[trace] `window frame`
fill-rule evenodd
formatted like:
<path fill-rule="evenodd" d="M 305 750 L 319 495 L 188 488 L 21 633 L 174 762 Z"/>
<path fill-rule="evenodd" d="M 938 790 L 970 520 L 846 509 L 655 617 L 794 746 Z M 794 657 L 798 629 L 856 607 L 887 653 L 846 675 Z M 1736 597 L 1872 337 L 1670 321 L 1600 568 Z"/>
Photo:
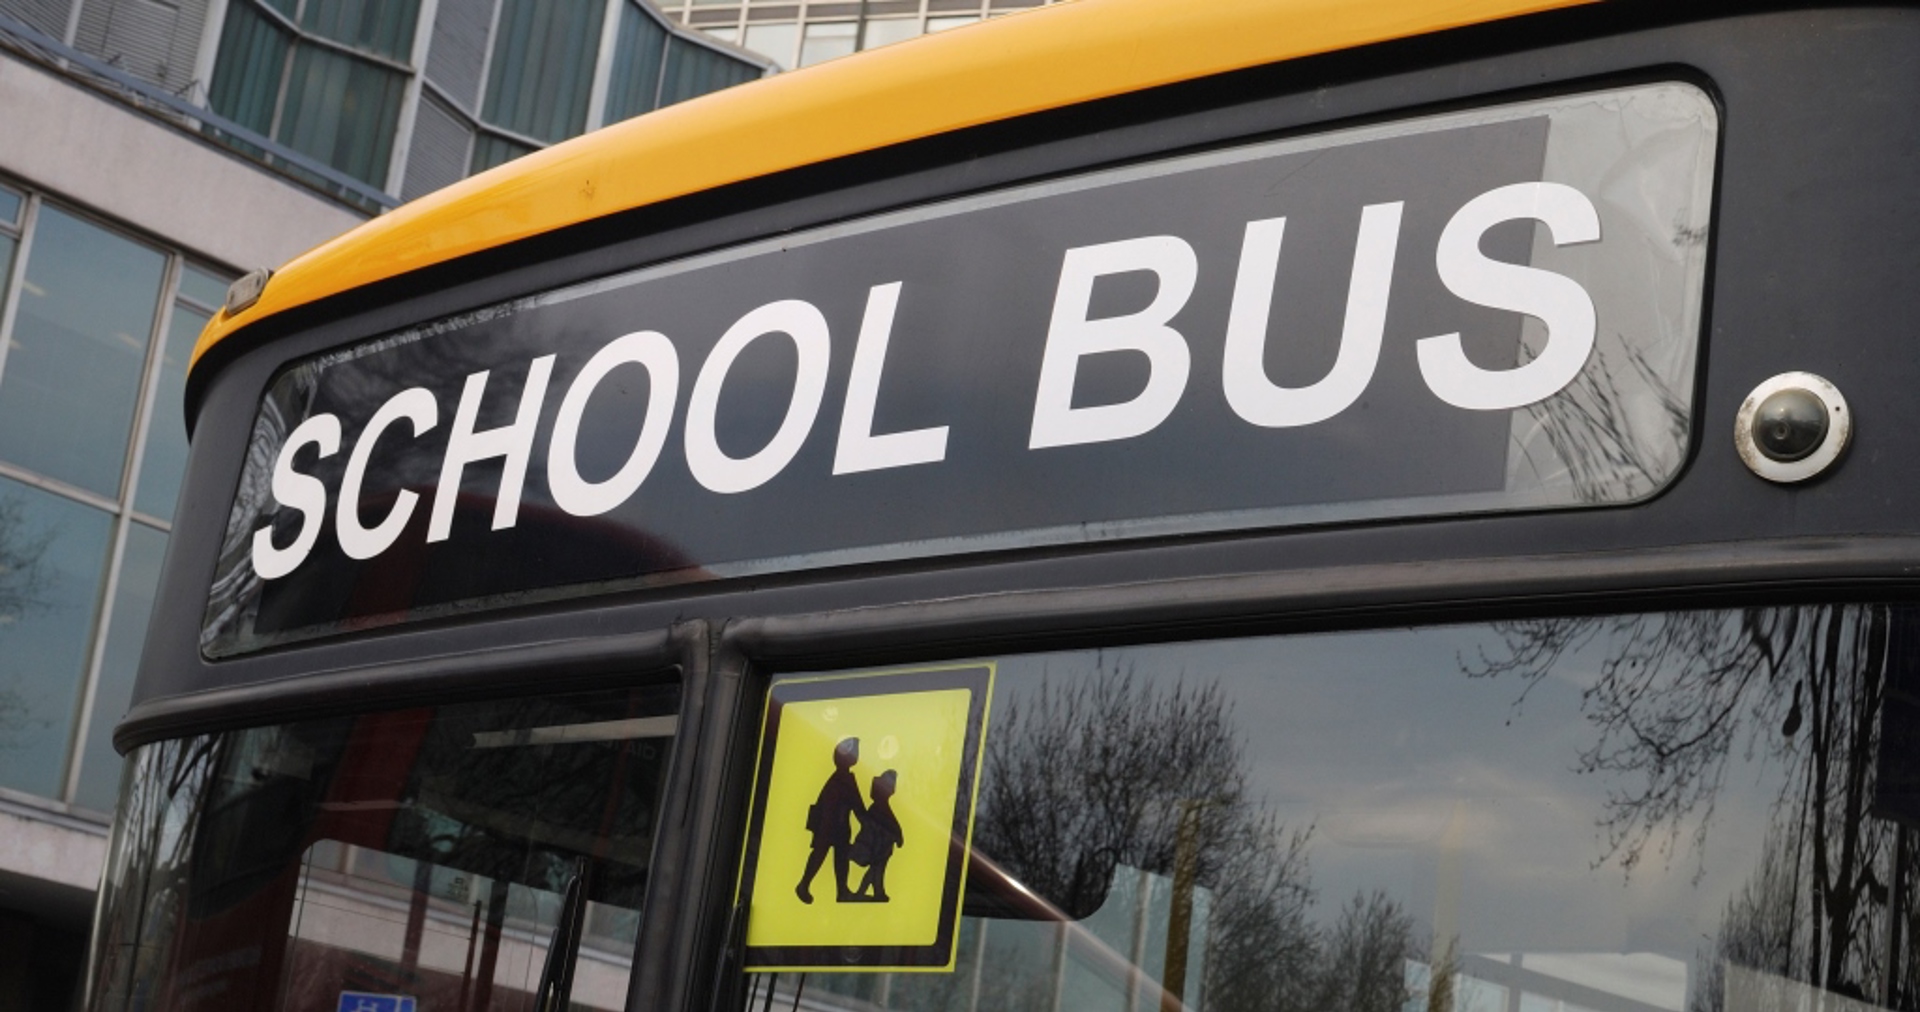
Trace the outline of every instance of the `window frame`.
<path fill-rule="evenodd" d="M 250 687 L 199 697 L 158 716 L 168 731 L 142 739 L 151 744 L 203 734 L 220 734 L 305 720 L 382 712 L 417 706 L 507 700 L 532 696 L 677 683 L 680 694 L 678 723 L 667 757 L 650 854 L 647 890 L 641 909 L 626 1010 L 653 1008 L 639 998 L 643 967 L 658 966 L 688 942 L 676 925 L 689 894 L 684 869 L 694 857 L 693 839 L 685 830 L 716 795 L 713 774 L 727 753 L 714 751 L 704 731 L 713 698 L 726 692 L 716 684 L 710 649 L 714 631 L 698 619 L 658 631 L 619 633 L 452 654 L 425 661 L 411 660 L 339 670 L 313 680 L 321 695 L 292 698 Z M 369 694 L 367 684 L 380 684 L 380 692 Z"/>
<path fill-rule="evenodd" d="M 760 77 L 776 71 L 774 64 L 739 47 L 683 25 L 644 0 L 605 0 L 583 131 L 591 132 L 621 121 L 607 116 L 622 18 L 628 14 L 649 19 L 664 32 L 652 104 L 635 116 L 663 108 L 668 60 L 675 44 L 693 45 L 760 69 Z M 490 0 L 486 44 L 472 100 L 458 97 L 423 72 L 415 72 L 414 92 L 401 112 L 402 140 L 396 143 L 397 154 L 411 140 L 411 123 L 424 93 L 430 93 L 470 134 L 463 162 L 469 175 L 503 163 L 493 160 L 484 165 L 476 161 L 483 140 L 538 151 L 554 144 L 491 121 L 484 111 L 486 97 L 493 82 L 494 61 L 504 0 Z M 406 169 L 404 153 L 398 154 L 389 182 L 403 185 Z M 430 12 L 424 14 L 421 38 L 431 40 Z M 418 62 L 424 67 L 426 60 L 423 48 Z"/>
<path fill-rule="evenodd" d="M 1425 627 L 1548 616 L 1699 610 L 1742 606 L 1896 602 L 1914 595 L 1912 584 L 1877 584 L 1867 575 L 1874 546 L 1856 545 L 1825 561 L 1852 578 L 1814 585 L 1794 579 L 1793 547 L 1724 545 L 1708 548 L 1464 561 L 1441 570 L 1415 565 L 1365 565 L 1248 576 L 1153 580 L 1111 587 L 1082 586 L 774 616 L 739 616 L 725 621 L 715 646 L 708 724 L 696 732 L 726 743 L 720 756 L 706 759 L 704 809 L 682 836 L 700 848 L 686 868 L 685 881 L 704 880 L 705 890 L 681 904 L 678 933 L 689 941 L 687 962 L 653 965 L 645 978 L 635 971 L 636 999 L 628 1008 L 739 1008 L 746 912 L 732 903 L 748 821 L 764 701 L 775 677 L 888 667 L 914 667 L 1074 649 L 1159 645 L 1416 626 Z M 1731 571 L 1747 576 L 1740 590 L 1700 591 Z M 681 731 L 696 733 L 688 715 Z"/>
<path fill-rule="evenodd" d="M 97 705 L 130 526 L 137 523 L 170 538 L 176 521 L 136 510 L 140 473 L 160 390 L 165 341 L 177 307 L 184 306 L 203 312 L 215 311 L 181 290 L 180 280 L 190 268 L 215 278 L 240 273 L 193 255 L 148 234 L 10 176 L 0 175 L 0 185 L 20 195 L 22 204 L 17 222 L 0 222 L 0 234 L 16 242 L 13 262 L 0 283 L 0 386 L 4 385 L 6 358 L 41 210 L 49 206 L 131 243 L 156 251 L 164 258 L 161 283 L 150 322 L 117 491 L 110 498 L 0 459 L 0 475 L 43 493 L 105 512 L 110 528 L 104 567 L 95 589 L 93 626 L 84 650 L 85 660 L 73 711 L 66 719 L 68 737 L 57 796 L 48 799 L 70 810 L 100 813 L 77 800 L 85 767 L 84 756 Z M 0 788 L 10 795 L 39 798 L 12 788 Z"/>
<path fill-rule="evenodd" d="M 265 0 L 229 0 L 208 20 L 207 47 L 213 50 L 208 73 L 208 105 L 211 109 L 211 82 L 220 65 L 219 57 L 231 4 L 241 5 L 287 36 L 287 49 L 281 56 L 278 82 L 274 87 L 273 110 L 263 136 L 286 145 L 280 136 L 287 105 L 293 71 L 301 46 L 309 46 L 401 76 L 401 94 L 386 163 L 378 180 L 361 180 L 388 194 L 398 192 L 393 182 L 403 176 L 406 157 L 405 142 L 411 136 L 414 113 L 418 103 L 424 53 L 430 40 L 431 19 L 438 0 L 417 0 L 408 62 L 328 37 L 300 24 L 306 5 L 319 0 L 297 0 L 292 16 Z M 319 154 L 302 151 L 302 155 L 333 168 L 330 162 Z M 344 169 L 334 169 L 350 176 Z"/>

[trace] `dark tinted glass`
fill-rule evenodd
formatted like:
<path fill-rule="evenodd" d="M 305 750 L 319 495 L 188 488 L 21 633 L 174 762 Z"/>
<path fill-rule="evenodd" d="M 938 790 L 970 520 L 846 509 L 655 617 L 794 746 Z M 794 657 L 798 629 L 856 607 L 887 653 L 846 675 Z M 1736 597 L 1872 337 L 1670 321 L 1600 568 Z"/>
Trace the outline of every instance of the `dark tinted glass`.
<path fill-rule="evenodd" d="M 622 6 L 619 29 L 619 37 L 610 78 L 605 118 L 610 123 L 642 114 L 656 107 L 661 83 L 661 72 L 668 32 L 661 24 L 626 0 L 620 0 Z"/>
<path fill-rule="evenodd" d="M 484 117 L 491 123 L 536 139 L 555 143 L 584 131 L 607 0 L 501 0 L 484 104 Z"/>
<path fill-rule="evenodd" d="M 215 111 L 263 135 L 272 130 L 288 53 L 291 47 L 291 35 L 246 1 L 229 5 L 209 97 L 209 105 Z"/>
<path fill-rule="evenodd" d="M 470 172 L 478 173 L 529 153 L 534 149 L 522 144 L 489 133 L 482 132 L 475 134 L 470 165 Z"/>
<path fill-rule="evenodd" d="M 340 170 L 377 186 L 384 184 L 407 79 L 405 74 L 313 44 L 296 45 L 287 80 L 286 94 L 275 138 Z"/>
<path fill-rule="evenodd" d="M 762 73 L 761 68 L 719 52 L 676 38 L 669 41 L 659 103 L 665 106 L 759 78 Z"/>
<path fill-rule="evenodd" d="M 623 1008 L 647 879 L 659 792 L 675 718 L 677 691 L 653 688 L 413 709 L 272 726 L 156 744 L 134 752 L 108 860 L 96 933 L 92 1009 L 211 1007 L 334 1011 L 346 992 L 408 996 L 422 1009 Z"/>
<path fill-rule="evenodd" d="M 302 26 L 328 38 L 404 62 L 409 61 L 418 19 L 418 0 L 327 0 L 307 3 L 301 19 Z"/>

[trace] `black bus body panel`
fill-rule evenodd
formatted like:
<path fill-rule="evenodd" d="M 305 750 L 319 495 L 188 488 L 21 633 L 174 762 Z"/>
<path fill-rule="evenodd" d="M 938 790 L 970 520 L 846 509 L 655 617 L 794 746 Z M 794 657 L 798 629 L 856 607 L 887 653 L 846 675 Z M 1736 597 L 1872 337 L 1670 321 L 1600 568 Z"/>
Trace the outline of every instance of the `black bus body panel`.
<path fill-rule="evenodd" d="M 195 438 L 188 477 L 130 717 L 115 737 L 122 748 L 189 730 L 261 719 L 253 705 L 271 697 L 274 711 L 369 706 L 383 694 L 383 677 L 303 677 L 429 662 L 458 684 L 461 656 L 653 633 L 689 619 L 754 622 L 743 643 L 773 653 L 801 616 L 939 601 L 941 618 L 918 634 L 883 622 L 841 644 L 798 653 L 869 658 L 977 651 L 985 632 L 1001 647 L 1231 619 L 1236 626 L 1387 608 L 1456 611 L 1547 596 L 1696 594 L 1910 580 L 1920 565 L 1920 482 L 1907 462 L 1920 455 L 1920 424 L 1909 392 L 1920 379 L 1913 343 L 1920 307 L 1910 275 L 1920 244 L 1920 120 L 1912 115 L 1912 86 L 1920 66 L 1920 12 L 1895 9 L 1787 11 L 1671 25 L 1633 25 L 1637 8 L 1547 15 L 1149 92 L 843 161 L 615 217 L 426 273 L 407 282 L 431 293 L 399 302 L 397 281 L 256 327 L 277 340 L 219 350 L 194 373 Z M 1451 518 L 996 552 L 696 584 L 485 613 L 208 662 L 196 643 L 209 580 L 261 392 L 286 362 L 449 313 L 766 234 L 1077 170 L 1255 138 L 1520 98 L 1656 80 L 1688 80 L 1721 102 L 1721 152 L 1693 442 L 1684 472 L 1664 493 L 1641 505 L 1550 513 Z M 1854 446 L 1832 475 L 1804 486 L 1772 486 L 1747 472 L 1730 446 L 1733 413 L 1755 383 L 1787 369 L 1820 373 L 1848 394 L 1858 419 Z M 399 679 L 394 691 L 419 691 L 419 679 Z M 1412 63 L 1422 69 L 1370 77 Z"/>

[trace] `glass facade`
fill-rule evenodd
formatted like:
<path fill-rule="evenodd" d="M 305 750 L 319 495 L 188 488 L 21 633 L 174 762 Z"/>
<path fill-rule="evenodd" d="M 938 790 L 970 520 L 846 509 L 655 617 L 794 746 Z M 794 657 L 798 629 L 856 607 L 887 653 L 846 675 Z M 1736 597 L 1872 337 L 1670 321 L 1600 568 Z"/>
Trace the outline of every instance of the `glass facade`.
<path fill-rule="evenodd" d="M 0 422 L 0 787 L 103 812 L 111 807 L 122 764 L 110 744 L 112 725 L 125 713 L 185 463 L 184 380 L 190 348 L 230 280 L 179 255 L 24 189 L 0 184 Z"/>
<path fill-rule="evenodd" d="M 606 0 L 502 0 L 499 8 L 482 115 L 490 123 L 549 144 L 580 133 L 585 129 Z"/>
<path fill-rule="evenodd" d="M 418 22 L 418 0 L 355 0 L 349 3 L 283 0 L 233 0 L 228 10 L 208 103 L 213 110 L 356 178 L 379 186 L 385 182 L 410 72 L 407 66 Z"/>
<path fill-rule="evenodd" d="M 725 41 L 735 43 L 775 61 L 782 69 L 791 69 L 973 23 L 989 17 L 1038 7 L 1060 0 L 868 0 L 856 4 L 842 0 L 666 0 L 660 5 L 671 17 Z"/>
<path fill-rule="evenodd" d="M 758 78 L 766 67 L 670 22 L 642 0 L 448 0 L 434 8 L 415 0 L 230 0 L 220 30 L 208 106 L 255 132 L 387 193 L 410 198 L 556 142 L 679 100 Z"/>

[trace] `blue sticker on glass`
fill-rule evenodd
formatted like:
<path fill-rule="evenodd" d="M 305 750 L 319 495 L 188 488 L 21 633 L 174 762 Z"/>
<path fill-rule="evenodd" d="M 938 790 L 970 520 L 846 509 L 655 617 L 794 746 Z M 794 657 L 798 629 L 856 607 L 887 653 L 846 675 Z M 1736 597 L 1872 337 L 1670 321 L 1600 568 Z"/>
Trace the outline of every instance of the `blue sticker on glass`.
<path fill-rule="evenodd" d="M 337 1012 L 416 1012 L 416 997 L 410 996 L 377 994 L 356 992 L 341 992 L 337 1006 Z"/>

